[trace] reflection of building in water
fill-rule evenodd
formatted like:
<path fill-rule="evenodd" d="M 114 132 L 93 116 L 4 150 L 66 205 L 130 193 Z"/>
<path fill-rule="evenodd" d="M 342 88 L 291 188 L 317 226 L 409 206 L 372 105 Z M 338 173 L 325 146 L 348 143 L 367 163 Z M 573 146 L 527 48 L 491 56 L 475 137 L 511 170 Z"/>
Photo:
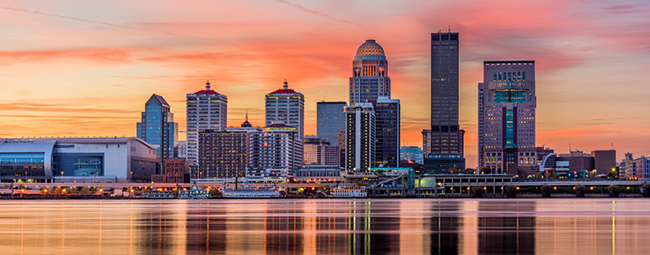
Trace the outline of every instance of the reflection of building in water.
<path fill-rule="evenodd" d="M 461 209 L 463 213 L 461 219 L 460 219 L 462 223 L 460 228 L 459 237 L 459 245 L 458 249 L 460 254 L 465 254 L 469 255 L 478 254 L 479 250 L 478 235 L 479 231 L 478 226 L 478 215 L 473 212 L 478 212 L 479 208 L 479 201 L 463 201 L 461 205 Z"/>
<path fill-rule="evenodd" d="M 186 222 L 186 233 L 187 238 L 186 249 L 188 253 L 212 253 L 210 252 L 217 253 L 223 252 L 226 250 L 227 238 L 227 233 L 225 230 L 227 229 L 225 211 L 213 208 L 208 204 L 203 204 L 193 203 L 188 210 L 187 214 L 184 218 Z"/>
<path fill-rule="evenodd" d="M 406 213 L 424 213 L 428 212 L 428 208 L 420 201 L 404 200 L 399 202 L 400 217 L 399 230 L 399 254 L 431 254 L 431 247 L 430 240 L 427 236 L 429 229 L 429 219 L 426 217 L 413 217 L 410 215 L 403 215 Z"/>
<path fill-rule="evenodd" d="M 639 201 L 609 201 L 605 200 L 588 203 L 580 202 L 568 207 L 566 203 L 553 203 L 539 200 L 538 215 L 548 215 L 536 217 L 536 237 L 535 254 L 576 254 L 580 253 L 587 254 L 648 254 L 647 228 L 650 224 L 648 217 L 639 217 L 641 212 L 646 213 L 648 208 L 640 205 Z M 582 215 L 579 217 L 564 217 L 568 215 Z"/>
<path fill-rule="evenodd" d="M 185 212 L 187 211 L 186 204 L 176 203 L 171 207 L 165 202 L 149 204 L 141 210 L 135 211 L 136 215 L 131 215 L 129 218 L 137 221 L 131 223 L 131 227 L 136 229 L 135 235 L 131 237 L 136 239 L 136 253 L 176 253 L 184 253 L 186 240 L 185 229 L 186 231 L 185 221 L 176 220 L 176 218 L 186 218 Z"/>
<path fill-rule="evenodd" d="M 432 206 L 430 210 L 431 216 L 430 228 L 431 232 L 430 242 L 431 246 L 431 254 L 458 254 L 458 247 L 459 243 L 458 232 L 462 224 L 461 220 L 457 217 L 460 206 L 460 201 L 444 201 L 444 203 L 431 203 Z"/>
<path fill-rule="evenodd" d="M 535 235 L 534 231 L 536 227 L 535 217 L 519 217 L 518 212 L 535 212 L 536 206 L 534 201 L 522 201 L 515 203 L 495 203 L 492 201 L 479 201 L 478 210 L 480 212 L 478 220 L 478 231 L 479 229 L 478 242 L 480 245 L 480 254 L 523 254 L 530 253 L 535 250 Z"/>

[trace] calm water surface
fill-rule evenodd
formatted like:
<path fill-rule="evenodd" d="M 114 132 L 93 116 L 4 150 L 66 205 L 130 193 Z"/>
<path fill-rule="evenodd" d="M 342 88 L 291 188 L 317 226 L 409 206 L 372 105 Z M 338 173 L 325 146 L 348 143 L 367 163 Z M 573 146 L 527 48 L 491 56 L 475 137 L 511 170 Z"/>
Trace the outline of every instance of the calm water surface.
<path fill-rule="evenodd" d="M 650 199 L 536 199 L 489 200 L 419 199 L 397 200 L 368 199 L 288 200 L 62 200 L 0 200 L 0 254 L 249 254 L 650 254 Z"/>

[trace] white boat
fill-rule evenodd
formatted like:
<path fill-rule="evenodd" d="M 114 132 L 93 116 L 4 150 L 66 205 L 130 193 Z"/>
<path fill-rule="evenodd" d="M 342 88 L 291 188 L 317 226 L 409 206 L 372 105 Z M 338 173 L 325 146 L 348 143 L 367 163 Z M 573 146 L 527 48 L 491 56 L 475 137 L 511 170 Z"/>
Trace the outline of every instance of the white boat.
<path fill-rule="evenodd" d="M 222 193 L 224 198 L 278 198 L 282 196 L 279 190 L 275 187 L 254 187 L 256 188 L 250 187 L 246 182 L 237 189 L 233 188 L 225 188 Z"/>
<path fill-rule="evenodd" d="M 195 182 L 190 190 L 183 190 L 179 192 L 179 198 L 184 199 L 207 199 L 212 197 L 210 193 L 206 190 L 198 189 L 198 188 Z"/>
<path fill-rule="evenodd" d="M 174 195 L 172 191 L 153 191 L 151 192 L 145 193 L 144 196 L 145 198 L 154 199 L 173 199 L 174 197 Z"/>
<path fill-rule="evenodd" d="M 366 188 L 364 187 L 358 188 L 360 187 L 337 187 L 335 188 L 330 190 L 330 197 L 339 198 L 366 198 L 367 196 Z"/>

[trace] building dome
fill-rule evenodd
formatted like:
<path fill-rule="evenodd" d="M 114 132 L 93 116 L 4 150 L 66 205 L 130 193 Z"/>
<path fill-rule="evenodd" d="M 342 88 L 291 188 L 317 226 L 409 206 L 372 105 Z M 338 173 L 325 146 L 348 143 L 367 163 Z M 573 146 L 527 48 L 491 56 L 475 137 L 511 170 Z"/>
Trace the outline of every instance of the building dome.
<path fill-rule="evenodd" d="M 377 60 L 379 59 L 384 60 L 385 58 L 385 54 L 383 48 L 377 43 L 376 43 L 374 39 L 369 39 L 359 47 L 356 53 L 355 60 Z"/>

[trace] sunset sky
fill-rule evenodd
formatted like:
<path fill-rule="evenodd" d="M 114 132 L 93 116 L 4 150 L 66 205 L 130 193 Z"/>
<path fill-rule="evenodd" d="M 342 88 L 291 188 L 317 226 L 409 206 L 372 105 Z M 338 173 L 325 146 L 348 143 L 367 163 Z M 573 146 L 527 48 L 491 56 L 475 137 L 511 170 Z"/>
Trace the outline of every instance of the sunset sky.
<path fill-rule="evenodd" d="M 185 129 L 185 95 L 202 89 L 206 80 L 211 80 L 212 88 L 228 97 L 228 125 L 239 126 L 248 108 L 252 125 L 263 125 L 264 95 L 280 87 L 286 78 L 290 87 L 304 93 L 306 100 L 306 134 L 316 134 L 316 101 L 347 101 L 352 62 L 356 49 L 368 38 L 376 39 L 386 52 L 392 84 L 392 97 L 402 100 L 402 145 L 422 146 L 421 130 L 429 127 L 430 95 L 430 33 L 449 26 L 460 34 L 460 127 L 466 130 L 465 151 L 468 167 L 476 167 L 477 121 L 477 83 L 481 82 L 483 60 L 536 60 L 537 112 L 537 143 L 564 153 L 571 148 L 586 151 L 615 148 L 619 160 L 626 151 L 638 156 L 650 154 L 650 6 L 648 0 L 628 1 L 605 0 L 481 1 L 458 0 L 454 1 L 307 1 L 287 0 L 265 1 L 91 1 L 8 1 L 0 2 L 0 137 L 47 136 L 133 136 L 146 100 L 154 93 L 161 95 L 169 102 L 181 129 Z"/>

